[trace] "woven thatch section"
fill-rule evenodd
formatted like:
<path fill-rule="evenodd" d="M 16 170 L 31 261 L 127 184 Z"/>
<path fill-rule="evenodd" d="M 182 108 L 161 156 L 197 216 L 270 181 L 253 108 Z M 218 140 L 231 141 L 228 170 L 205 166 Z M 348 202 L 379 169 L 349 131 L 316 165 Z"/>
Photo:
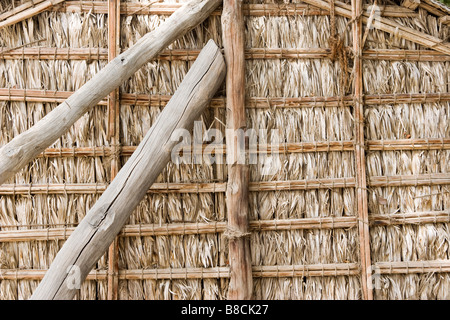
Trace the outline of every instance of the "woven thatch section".
<path fill-rule="evenodd" d="M 342 59 L 332 60 L 326 57 L 250 58 L 246 61 L 247 128 L 268 130 L 267 140 L 258 143 L 270 143 L 272 130 L 279 130 L 281 143 L 302 145 L 295 150 L 261 158 L 258 164 L 251 165 L 250 220 L 255 226 L 273 222 L 273 228 L 254 228 L 250 237 L 254 270 L 254 295 L 258 299 L 362 299 L 360 243 L 357 221 L 359 216 L 354 179 L 356 175 L 354 109 L 351 101 L 341 102 L 341 97 L 354 95 L 351 54 L 344 66 Z M 169 54 L 147 64 L 120 87 L 122 101 L 119 114 L 121 155 L 108 133 L 108 107 L 106 100 L 84 116 L 53 146 L 61 153 L 38 158 L 12 178 L 0 194 L 0 232 L 28 230 L 41 231 L 41 235 L 18 240 L 0 236 L 0 299 L 28 299 L 73 227 L 81 220 L 112 178 L 111 161 L 118 158 L 123 165 L 127 160 L 126 147 L 137 146 L 164 106 L 167 97 L 174 93 L 195 58 L 193 54 L 182 58 Z M 381 286 L 374 291 L 376 299 L 450 299 L 450 231 L 448 217 L 450 212 L 449 171 L 450 155 L 449 144 L 450 134 L 450 100 L 426 103 L 425 98 L 414 103 L 368 103 L 365 107 L 366 170 L 369 219 L 376 219 L 370 226 L 371 263 L 444 261 L 430 272 L 425 266 L 399 274 L 400 266 L 386 267 L 379 278 Z M 218 164 L 177 165 L 170 163 L 157 180 L 161 187 L 145 197 L 126 225 L 134 231 L 118 237 L 118 299 L 226 299 L 228 287 L 228 243 L 220 223 L 226 222 L 225 194 L 219 185 L 227 182 L 227 166 Z M 108 47 L 108 22 L 106 14 L 86 3 L 75 12 L 59 7 L 12 26 L 0 30 L 0 47 L 91 48 L 94 54 L 88 59 L 56 56 L 52 59 L 0 59 L 0 88 L 75 91 L 107 63 L 103 55 Z M 330 16 L 322 12 L 318 14 L 248 14 L 245 19 L 246 47 L 264 53 L 266 49 L 328 49 L 331 32 Z M 435 93 L 449 94 L 450 61 L 399 61 L 368 59 L 363 61 L 364 95 Z M 57 105 L 56 100 L 49 95 L 39 101 L 31 101 L 26 91 L 13 97 L 9 96 L 0 100 L 0 146 L 29 128 Z M 121 15 L 120 47 L 123 51 L 156 27 L 168 16 L 142 13 L 130 9 L 133 14 Z M 222 45 L 220 15 L 212 15 L 209 19 L 171 46 L 170 50 L 201 49 L 210 38 Z M 108 254 L 104 255 L 80 290 L 79 299 L 106 299 L 108 290 Z M 414 17 L 391 18 L 400 23 L 442 39 L 449 37 L 449 28 L 421 8 Z M 370 30 L 364 49 L 428 49 L 382 31 Z M 413 141 L 403 150 L 372 150 L 369 141 L 442 138 L 441 143 L 415 150 Z M 217 128 L 224 133 L 226 121 L 222 89 L 215 104 L 201 116 L 204 129 Z M 336 16 L 335 30 L 347 48 L 353 46 L 350 19 Z M 262 191 L 260 182 L 305 180 L 304 186 Z M 333 104 L 294 103 L 286 104 L 286 100 L 304 97 L 336 97 Z M 440 217 L 413 225 L 404 215 L 430 213 Z M 192 189 L 182 192 L 169 192 L 171 183 L 190 183 Z M 376 223 L 380 215 L 395 221 L 394 214 L 404 218 L 397 224 Z M 313 226 L 296 228 L 295 219 L 311 219 Z M 11 0 L 0 0 L 0 12 L 12 9 Z M 75 153 L 82 147 L 99 147 L 87 155 Z M 348 142 L 349 148 L 332 148 L 330 142 Z M 389 185 L 392 176 L 406 177 L 399 185 Z M 252 0 L 246 4 L 281 4 L 277 2 Z M 186 223 L 185 231 L 174 232 L 169 228 Z M 213 186 L 205 192 L 197 189 L 200 182 Z M 263 174 L 268 167 L 277 169 L 270 175 Z M 405 179 L 420 174 L 420 182 Z M 286 5 L 303 4 L 299 1 L 284 1 Z M 350 218 L 341 226 L 337 225 L 341 218 Z M 206 222 L 211 227 L 207 232 L 202 229 Z M 84 191 L 72 191 L 83 184 Z M 59 236 L 50 235 L 59 227 Z M 43 185 L 40 192 L 32 186 Z"/>

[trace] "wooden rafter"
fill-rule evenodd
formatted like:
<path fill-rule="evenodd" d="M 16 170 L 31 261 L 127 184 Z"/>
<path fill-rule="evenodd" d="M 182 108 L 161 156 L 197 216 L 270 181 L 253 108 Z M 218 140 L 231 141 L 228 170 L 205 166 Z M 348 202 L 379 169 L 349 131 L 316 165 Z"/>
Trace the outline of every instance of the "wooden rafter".
<path fill-rule="evenodd" d="M 275 4 L 267 3 L 265 4 L 242 4 L 243 14 L 249 16 L 293 16 L 302 15 L 306 16 L 325 15 L 329 15 L 329 11 L 302 3 L 285 3 Z M 150 14 L 159 15 L 170 15 L 181 5 L 177 3 L 155 3 L 150 6 L 144 3 L 132 2 L 134 3 L 121 3 L 121 15 L 146 15 Z M 56 6 L 51 10 L 66 12 L 76 12 L 107 13 L 106 3 L 103 1 L 66 1 L 64 5 Z M 418 13 L 412 10 L 400 6 L 392 5 L 382 6 L 382 11 L 381 15 L 385 17 L 417 17 Z M 218 9 L 211 14 L 215 16 L 221 15 L 222 10 Z M 369 6 L 364 6 L 365 10 Z"/>
<path fill-rule="evenodd" d="M 15 10 L 14 13 L 9 14 L 7 13 L 4 14 L 4 17 L 8 17 L 6 19 L 0 22 L 0 29 L 5 27 L 10 26 L 24 20 L 32 17 L 57 5 L 61 3 L 66 0 L 46 0 L 37 4 L 33 4 L 37 2 L 36 1 L 29 3 L 33 6 L 30 7 L 26 4 L 19 6 L 22 10 Z"/>

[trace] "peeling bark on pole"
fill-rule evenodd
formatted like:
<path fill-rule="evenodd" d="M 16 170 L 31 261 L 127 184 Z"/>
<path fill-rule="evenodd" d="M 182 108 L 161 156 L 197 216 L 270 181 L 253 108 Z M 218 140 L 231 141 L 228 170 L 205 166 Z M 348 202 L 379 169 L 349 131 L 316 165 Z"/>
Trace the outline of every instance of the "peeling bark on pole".
<path fill-rule="evenodd" d="M 145 35 L 133 46 L 113 60 L 71 96 L 27 131 L 16 137 L 0 149 L 0 184 L 3 183 L 58 139 L 84 114 L 131 76 L 148 61 L 157 56 L 158 53 L 178 38 L 182 36 L 207 18 L 222 1 L 218 0 L 192 0 L 181 7 L 175 12 L 155 30 Z"/>
<path fill-rule="evenodd" d="M 210 40 L 200 54 L 174 95 L 131 157 L 117 175 L 105 192 L 95 204 L 62 247 L 31 299 L 72 299 L 86 277 L 95 264 L 105 252 L 126 222 L 132 212 L 147 192 L 149 188 L 170 160 L 173 147 L 179 143 L 177 138 L 174 142 L 170 139 L 173 131 L 180 128 L 191 129 L 195 120 L 199 118 L 222 83 L 225 76 L 225 64 L 222 54 L 214 42 Z"/>
<path fill-rule="evenodd" d="M 228 184 L 226 192 L 226 198 L 228 222 L 229 248 L 229 256 L 231 275 L 228 293 L 228 299 L 237 300 L 247 300 L 252 298 L 253 286 L 250 244 L 250 240 L 247 236 L 249 231 L 248 215 L 249 207 L 248 199 L 249 185 L 249 169 L 247 164 L 242 162 L 241 152 L 235 134 L 236 130 L 246 130 L 245 96 L 245 65 L 244 42 L 244 21 L 242 9 L 242 0 L 225 0 L 223 6 L 222 24 L 225 59 L 227 64 L 226 91 L 227 121 L 227 144 Z"/>

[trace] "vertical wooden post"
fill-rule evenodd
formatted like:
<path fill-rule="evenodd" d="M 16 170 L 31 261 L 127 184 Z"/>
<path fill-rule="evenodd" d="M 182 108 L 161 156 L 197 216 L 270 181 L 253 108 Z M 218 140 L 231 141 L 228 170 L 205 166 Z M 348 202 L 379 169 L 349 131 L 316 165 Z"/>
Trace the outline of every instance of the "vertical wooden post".
<path fill-rule="evenodd" d="M 112 149 L 111 158 L 111 181 L 115 178 L 120 168 L 120 132 L 119 128 L 120 122 L 120 112 L 119 87 L 109 94 L 108 99 L 108 135 Z M 120 0 L 108 0 L 108 61 L 113 60 L 120 52 Z M 108 251 L 108 265 L 107 300 L 118 300 L 118 239 L 116 236 Z"/>
<path fill-rule="evenodd" d="M 226 193 L 226 198 L 228 222 L 229 248 L 229 258 L 231 275 L 228 294 L 228 299 L 241 300 L 252 298 L 253 285 L 250 246 L 248 219 L 249 203 L 248 199 L 249 181 L 249 169 L 247 163 L 242 163 L 241 150 L 239 150 L 239 139 L 233 134 L 239 129 L 245 132 L 246 128 L 245 97 L 245 67 L 244 44 L 244 19 L 242 9 L 242 0 L 224 0 L 223 5 L 222 23 L 225 60 L 227 65 L 226 88 L 227 120 L 227 126 L 226 141 L 227 149 L 228 181 Z"/>
<path fill-rule="evenodd" d="M 354 73 L 355 77 L 354 88 L 355 103 L 354 103 L 356 142 L 355 146 L 356 166 L 356 187 L 358 215 L 358 221 L 360 243 L 361 275 L 363 298 L 367 300 L 373 300 L 373 293 L 371 281 L 371 269 L 369 222 L 368 217 L 368 209 L 367 188 L 365 164 L 364 116 L 363 93 L 362 70 L 362 49 L 361 45 L 362 37 L 362 21 L 361 17 L 362 7 L 362 0 L 352 0 L 352 18 L 354 22 L 352 26 L 353 38 L 354 62 Z"/>

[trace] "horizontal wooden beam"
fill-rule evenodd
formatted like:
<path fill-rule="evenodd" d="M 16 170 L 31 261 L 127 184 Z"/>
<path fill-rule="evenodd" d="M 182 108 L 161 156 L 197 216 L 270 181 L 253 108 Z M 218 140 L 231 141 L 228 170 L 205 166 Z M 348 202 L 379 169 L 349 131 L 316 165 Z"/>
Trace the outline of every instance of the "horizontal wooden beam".
<path fill-rule="evenodd" d="M 354 97 L 349 95 L 342 97 L 338 96 L 326 97 L 321 96 L 311 97 L 298 97 L 294 98 L 282 97 L 248 97 L 246 103 L 246 108 L 293 108 L 316 107 L 340 107 L 343 99 L 344 105 L 349 106 L 354 105 Z M 386 94 L 364 95 L 364 105 L 403 104 L 409 104 L 438 103 L 450 101 L 450 93 L 415 93 L 407 94 L 400 93 L 396 94 Z M 47 103 L 58 103 L 62 102 L 72 95 L 74 92 L 46 90 L 5 88 L 0 88 L 0 101 Z M 158 107 L 164 107 L 170 99 L 171 95 L 153 95 L 134 93 L 121 93 L 120 100 L 122 105 L 138 105 Z M 225 108 L 225 101 L 224 97 L 214 97 L 210 104 L 210 108 Z M 107 100 L 103 99 L 97 105 L 107 105 Z"/>
<path fill-rule="evenodd" d="M 335 264 L 288 265 L 270 266 L 253 266 L 253 277 L 257 278 L 280 277 L 301 277 L 305 276 L 309 277 L 338 276 L 354 276 L 358 274 L 358 264 L 354 263 L 337 263 Z M 119 280 L 150 280 L 195 279 L 205 279 L 230 278 L 230 271 L 228 267 L 213 267 L 211 268 L 181 268 L 149 269 L 119 270 Z M 0 278 L 3 280 L 41 280 L 45 274 L 47 270 L 17 269 L 13 270 L 7 269 L 0 269 Z M 107 279 L 107 270 L 93 270 L 88 275 L 86 280 L 94 280 L 101 281 Z"/>
<path fill-rule="evenodd" d="M 278 4 L 243 4 L 243 12 L 245 16 L 307 16 L 328 15 L 330 11 L 301 3 L 295 3 L 289 4 L 282 3 Z M 181 5 L 176 3 L 154 3 L 150 5 L 143 3 L 121 3 L 121 15 L 170 15 Z M 61 5 L 52 9 L 56 11 L 73 12 L 87 12 L 107 14 L 107 7 L 104 1 L 67 1 Z M 418 13 L 409 9 L 394 5 L 381 6 L 381 15 L 387 17 L 417 17 Z M 217 16 L 222 14 L 222 9 L 220 8 L 211 14 Z M 367 9 L 368 5 L 363 7 Z"/>
<path fill-rule="evenodd" d="M 450 272 L 450 260 L 430 260 L 428 261 L 419 261 L 397 262 L 376 262 L 374 271 L 380 274 L 412 274 L 416 273 L 420 274 L 427 273 L 435 273 Z"/>
<path fill-rule="evenodd" d="M 108 60 L 108 50 L 105 48 L 64 48 L 42 47 L 32 47 L 28 48 L 22 47 L 17 49 L 11 48 L 0 48 L 0 59 L 5 59 L 54 60 Z M 331 50 L 327 48 L 250 48 L 245 50 L 245 59 L 249 60 L 266 59 L 320 59 L 329 58 Z M 362 59 L 371 60 L 410 61 L 445 62 L 450 61 L 450 56 L 431 50 L 410 50 L 388 49 L 370 49 L 363 51 Z M 173 49 L 171 50 L 165 50 L 155 58 L 155 60 L 174 61 L 178 60 L 187 61 L 195 61 L 201 49 Z"/>
<path fill-rule="evenodd" d="M 66 0 L 46 0 L 36 4 L 32 3 L 32 6 L 27 8 L 26 6 L 19 6 L 20 11 L 16 10 L 15 14 L 5 14 L 9 16 L 4 20 L 0 21 L 0 29 L 7 27 L 24 20 L 32 17 L 44 11 L 48 10 L 48 9 L 61 3 Z"/>
<path fill-rule="evenodd" d="M 327 142 L 312 142 L 286 143 L 274 145 L 257 144 L 255 152 L 256 154 L 263 153 L 296 153 L 319 152 L 334 152 L 353 151 L 354 147 L 353 141 L 331 141 Z M 95 157 L 108 157 L 117 151 L 111 147 L 103 146 L 101 147 L 90 147 L 68 148 L 48 148 L 38 156 L 39 158 L 48 157 L 84 157 L 88 156 Z M 120 146 L 118 151 L 120 156 L 131 156 L 137 147 L 135 146 Z M 210 144 L 203 144 L 201 149 L 199 148 L 190 152 L 187 150 L 183 151 L 183 154 L 201 154 Z M 215 146 L 214 154 L 226 154 L 226 146 L 224 143 L 221 147 Z"/>
<path fill-rule="evenodd" d="M 432 138 L 428 139 L 409 139 L 387 140 L 367 140 L 367 149 L 371 151 L 388 151 L 411 150 L 446 150 L 450 149 L 450 138 Z"/>
<path fill-rule="evenodd" d="M 227 229 L 227 221 L 215 221 L 213 222 L 190 222 L 182 223 L 174 222 L 166 224 L 125 225 L 119 234 L 122 237 L 170 236 L 177 235 L 212 234 L 225 232 Z M 255 232 L 272 231 L 282 231 L 308 229 L 327 229 L 350 228 L 355 226 L 357 222 L 357 218 L 353 216 L 345 216 L 341 217 L 323 217 L 311 218 L 289 219 L 265 220 L 256 220 L 248 222 L 250 230 Z M 3 230 L 8 229 L 31 227 L 36 228 L 38 225 L 22 226 L 9 226 L 1 225 L 0 238 L 0 242 L 35 241 L 64 240 L 68 238 L 76 227 L 52 227 L 48 224 L 47 228 L 35 229 Z"/>
<path fill-rule="evenodd" d="M 0 14 L 0 21 L 6 20 L 6 19 L 19 13 L 25 10 L 33 7 L 47 0 L 31 0 L 26 2 L 25 2 L 22 4 L 13 8 L 13 9 L 7 11 Z"/>
<path fill-rule="evenodd" d="M 409 175 L 381 176 L 368 176 L 368 185 L 371 187 L 389 187 L 412 186 L 424 186 L 441 185 L 450 184 L 450 173 L 429 173 L 431 174 Z"/>
<path fill-rule="evenodd" d="M 107 184 L 103 183 L 87 183 L 85 184 L 7 184 L 0 185 L 0 195 L 54 194 L 100 194 L 107 188 Z M 347 178 L 330 178 L 299 180 L 281 181 L 272 181 L 250 182 L 250 191 L 254 192 L 263 191 L 286 191 L 343 188 L 351 188 L 355 187 L 355 180 L 352 176 Z M 433 174 L 411 175 L 381 176 L 375 176 L 369 177 L 369 186 L 374 187 L 421 186 L 426 185 L 441 185 L 450 184 L 450 173 L 431 173 Z M 226 182 L 207 182 L 203 183 L 154 183 L 149 189 L 148 193 L 210 193 L 225 192 L 226 188 Z"/>
<path fill-rule="evenodd" d="M 125 225 L 119 234 L 120 237 L 176 236 L 179 235 L 191 235 L 224 233 L 227 229 L 227 221 L 212 221 L 210 222 L 174 222 L 163 224 L 141 224 Z M 324 217 L 289 219 L 261 220 L 253 220 L 249 221 L 250 232 L 281 231 L 287 231 L 307 229 L 317 229 L 322 230 L 327 229 L 352 228 L 356 226 L 358 221 L 356 216 L 337 216 L 333 217 Z M 70 224 L 63 226 L 49 224 L 43 225 L 34 224 L 26 225 L 0 225 L 0 242 L 39 241 L 65 240 L 71 235 L 77 224 Z M 380 226 L 417 224 L 440 223 L 446 223 L 450 222 L 450 211 L 431 211 L 427 212 L 400 213 L 381 215 L 369 215 L 370 226 Z"/>
<path fill-rule="evenodd" d="M 450 222 L 450 211 L 430 211 L 426 212 L 400 213 L 384 215 L 370 215 L 369 218 L 371 225 L 376 226 L 397 225 L 416 224 L 439 223 L 446 223 Z"/>
<path fill-rule="evenodd" d="M 67 48 L 45 47 L 30 47 L 28 48 L 22 47 L 18 49 L 4 47 L 0 47 L 0 59 L 17 59 L 40 60 L 85 60 L 89 61 L 94 60 L 108 60 L 108 49 L 99 47 L 93 48 Z"/>
<path fill-rule="evenodd" d="M 366 149 L 372 151 L 429 150 L 446 150 L 450 149 L 450 139 L 442 138 L 431 138 L 429 139 L 410 139 L 388 140 L 367 140 Z M 257 145 L 257 150 L 264 151 L 278 153 L 296 153 L 319 152 L 333 152 L 354 151 L 354 141 L 330 141 L 328 142 L 310 142 L 286 143 L 275 145 Z M 48 148 L 38 156 L 39 158 L 48 157 L 107 157 L 116 151 L 111 147 L 105 145 L 100 147 L 85 147 L 63 148 Z M 120 146 L 118 151 L 121 156 L 131 156 L 137 147 L 135 146 Z M 213 154 L 226 154 L 225 144 L 222 148 L 216 148 Z M 208 144 L 203 144 L 201 150 L 204 151 Z"/>
<path fill-rule="evenodd" d="M 54 194 L 99 194 L 104 192 L 108 185 L 104 183 L 87 183 L 85 184 L 13 184 L 6 184 L 0 185 L 0 195 Z M 272 191 L 307 190 L 329 188 L 350 188 L 355 186 L 354 178 L 327 178 L 323 179 L 316 179 L 300 180 L 282 181 L 250 182 L 250 191 Z M 148 193 L 209 193 L 226 192 L 226 182 L 215 182 L 213 183 L 154 183 L 150 188 Z"/>
<path fill-rule="evenodd" d="M 252 273 L 254 278 L 308 277 L 358 276 L 360 271 L 358 263 L 338 263 L 334 264 L 287 265 L 271 266 L 253 266 Z M 229 267 L 213 267 L 211 268 L 183 268 L 149 269 L 125 269 L 119 270 L 119 280 L 159 280 L 182 279 L 206 279 L 229 278 L 230 272 Z M 429 260 L 427 261 L 391 262 L 375 262 L 374 272 L 382 275 L 397 274 L 414 274 L 437 273 L 446 273 L 450 272 L 450 260 Z M 0 269 L 0 278 L 3 280 L 41 280 L 44 276 L 47 270 L 37 269 Z M 86 280 L 93 281 L 103 281 L 107 280 L 107 270 L 93 270 L 88 275 Z"/>

